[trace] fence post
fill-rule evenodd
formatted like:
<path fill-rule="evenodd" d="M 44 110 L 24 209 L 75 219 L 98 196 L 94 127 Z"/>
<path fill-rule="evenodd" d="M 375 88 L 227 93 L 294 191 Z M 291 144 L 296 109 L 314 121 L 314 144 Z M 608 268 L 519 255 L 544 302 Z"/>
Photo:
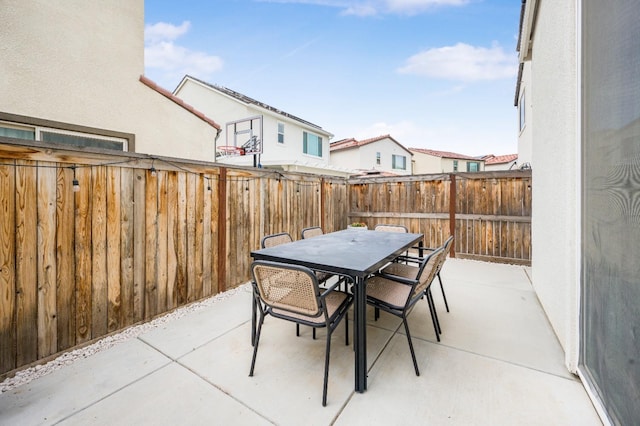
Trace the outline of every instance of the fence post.
<path fill-rule="evenodd" d="M 227 290 L 226 273 L 227 254 L 226 250 L 227 246 L 227 219 L 226 221 L 227 213 L 226 209 L 227 203 L 227 169 L 223 167 L 220 167 L 220 173 L 218 181 L 218 291 L 221 293 Z"/>
<path fill-rule="evenodd" d="M 456 178 L 455 174 L 450 174 L 450 194 L 449 213 L 450 231 L 450 235 L 455 236 L 456 228 L 456 203 L 457 199 L 456 190 Z M 453 243 L 450 248 L 450 257 L 455 259 L 455 238 Z"/>
<path fill-rule="evenodd" d="M 319 182 L 320 188 L 320 225 L 324 233 L 325 227 L 325 201 L 326 203 L 325 196 L 325 180 L 324 178 L 320 178 L 320 184 Z"/>

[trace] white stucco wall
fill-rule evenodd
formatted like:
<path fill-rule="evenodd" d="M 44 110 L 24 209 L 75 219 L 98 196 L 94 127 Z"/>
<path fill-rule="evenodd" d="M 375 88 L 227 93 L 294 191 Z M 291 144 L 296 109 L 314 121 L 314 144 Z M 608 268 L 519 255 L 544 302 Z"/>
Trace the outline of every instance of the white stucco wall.
<path fill-rule="evenodd" d="M 414 155 L 413 154 L 414 168 L 414 174 L 425 174 L 440 173 L 443 171 L 442 162 L 442 158 L 430 155 L 417 151 L 412 151 Z"/>
<path fill-rule="evenodd" d="M 535 126 L 531 126 L 532 138 L 533 189 L 532 240 L 532 263 L 533 285 L 566 354 L 565 362 L 570 371 L 576 372 L 578 357 L 578 309 L 579 279 L 578 266 L 579 244 L 578 214 L 579 210 L 578 185 L 579 150 L 578 136 L 576 2 L 552 2 L 538 1 L 538 13 L 533 43 L 531 69 L 531 81 L 535 90 L 529 91 L 533 108 L 530 115 Z"/>
<path fill-rule="evenodd" d="M 528 163 L 533 167 L 532 151 L 533 147 L 532 133 L 534 116 L 532 109 L 532 98 L 533 88 L 531 78 L 531 61 L 524 61 L 524 64 L 521 79 L 519 95 L 519 100 L 525 99 L 522 105 L 517 106 L 520 109 L 524 108 L 525 116 L 525 126 L 519 131 L 518 142 L 518 164 L 521 165 Z M 519 113 L 517 116 L 519 121 Z M 522 96 L 524 93 L 524 98 Z"/>
<path fill-rule="evenodd" d="M 144 153 L 203 160 L 214 160 L 213 144 L 217 131 L 212 126 L 140 82 L 139 78 L 144 72 L 144 0 L 112 0 L 105 2 L 70 0 L 55 2 L 44 0 L 2 0 L 0 17 L 0 111 L 8 113 L 125 133 L 135 134 L 135 151 Z"/>
<path fill-rule="evenodd" d="M 331 154 L 331 164 L 335 166 L 363 170 L 374 170 L 390 172 L 400 175 L 412 175 L 412 154 L 389 138 L 384 138 L 379 140 L 356 147 L 339 150 L 334 150 Z M 406 160 L 406 169 L 393 169 L 393 155 L 404 156 Z M 380 152 L 380 164 L 376 164 L 376 154 Z"/>
<path fill-rule="evenodd" d="M 310 126 L 304 126 L 301 122 L 261 107 L 245 104 L 198 81 L 187 78 L 181 82 L 175 93 L 179 97 L 207 115 L 215 118 L 222 128 L 222 132 L 217 145 L 233 145 L 233 138 L 232 134 L 227 141 L 226 123 L 259 115 L 263 115 L 263 153 L 260 159 L 262 164 L 268 165 L 277 164 L 289 164 L 295 162 L 306 162 L 320 165 L 329 163 L 330 132 Z M 303 134 L 304 130 L 319 136 L 323 139 L 322 157 L 303 154 Z M 226 158 L 223 162 L 239 165 L 253 165 L 253 156 Z M 285 127 L 284 138 L 284 143 L 278 143 L 278 123 L 283 123 Z"/>

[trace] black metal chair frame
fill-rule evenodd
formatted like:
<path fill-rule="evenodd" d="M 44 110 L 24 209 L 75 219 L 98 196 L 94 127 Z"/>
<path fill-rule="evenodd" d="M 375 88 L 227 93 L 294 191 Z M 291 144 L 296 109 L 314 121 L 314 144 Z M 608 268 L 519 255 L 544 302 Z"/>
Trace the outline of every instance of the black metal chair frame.
<path fill-rule="evenodd" d="M 431 259 L 442 254 L 442 247 L 431 252 L 423 258 L 419 259 L 419 267 L 414 279 L 382 273 L 375 274 L 371 279 L 382 279 L 388 281 L 379 283 L 385 285 L 397 283 L 411 287 L 405 302 L 403 305 L 395 305 L 385 300 L 377 298 L 370 294 L 367 294 L 367 303 L 375 308 L 375 317 L 377 320 L 380 309 L 402 319 L 404 326 L 413 362 L 417 377 L 420 375 L 411 337 L 407 319 L 409 314 L 416 303 L 424 297 L 426 297 L 436 333 L 439 341 L 439 326 L 430 289 L 431 283 L 436 275 L 439 259 L 435 258 L 435 264 L 431 263 L 431 270 L 426 269 Z M 421 279 L 424 273 L 430 274 L 424 279 Z M 418 260 L 416 257 L 411 259 Z"/>
<path fill-rule="evenodd" d="M 313 327 L 314 331 L 318 328 L 327 328 L 322 405 L 326 407 L 327 396 L 331 335 L 344 317 L 345 323 L 345 344 L 349 346 L 348 310 L 354 301 L 351 294 L 335 290 L 339 282 L 325 289 L 320 287 L 314 271 L 306 267 L 266 261 L 254 261 L 252 265 L 253 293 L 260 317 L 258 322 L 250 371 L 249 376 L 253 376 L 258 349 L 262 326 L 267 315 L 295 323 L 297 325 L 301 324 Z M 306 317 L 310 318 L 317 318 L 324 315 L 324 322 L 313 322 L 305 319 L 303 315 L 298 312 L 288 312 L 286 308 L 272 306 L 260 296 L 259 281 L 255 272 L 255 267 L 265 266 L 299 272 L 307 275 L 312 285 L 319 309 L 318 315 Z M 325 302 L 326 297 L 333 292 L 344 294 L 344 299 L 330 317 Z"/>

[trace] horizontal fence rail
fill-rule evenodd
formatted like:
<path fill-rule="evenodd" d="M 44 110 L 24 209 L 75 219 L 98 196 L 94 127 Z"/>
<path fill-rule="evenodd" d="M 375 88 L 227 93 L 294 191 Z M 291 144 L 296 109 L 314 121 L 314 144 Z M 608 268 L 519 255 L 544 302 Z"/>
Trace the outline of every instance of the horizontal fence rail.
<path fill-rule="evenodd" d="M 0 379 L 25 367 L 139 323 L 145 322 L 179 307 L 235 287 L 249 280 L 250 251 L 258 248 L 263 235 L 287 231 L 297 240 L 303 227 L 320 226 L 327 232 L 343 229 L 352 221 L 365 221 L 371 229 L 376 223 L 402 223 L 415 232 L 424 232 L 426 245 L 440 245 L 454 228 L 456 238 L 455 255 L 497 261 L 530 262 L 530 214 L 531 208 L 530 173 L 435 175 L 382 179 L 354 179 L 287 173 L 264 169 L 222 167 L 218 164 L 97 150 L 73 150 L 66 146 L 44 145 L 0 137 Z M 454 196 L 455 227 L 451 228 L 452 189 Z"/>

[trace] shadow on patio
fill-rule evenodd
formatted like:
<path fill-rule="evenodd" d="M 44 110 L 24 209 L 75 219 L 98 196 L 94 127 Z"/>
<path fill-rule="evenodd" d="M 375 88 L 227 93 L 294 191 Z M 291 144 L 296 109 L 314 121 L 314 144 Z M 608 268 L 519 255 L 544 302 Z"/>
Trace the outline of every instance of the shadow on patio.
<path fill-rule="evenodd" d="M 401 332 L 392 337 L 392 330 L 402 325 L 398 319 L 382 313 L 378 322 L 373 322 L 373 310 L 368 311 L 369 326 L 367 331 L 369 372 L 367 393 L 354 393 L 353 346 L 344 346 L 344 327 L 338 327 L 333 338 L 327 408 L 321 406 L 324 339 L 312 340 L 310 328 L 303 328 L 299 338 L 292 324 L 267 318 L 262 335 L 254 378 L 247 377 L 251 359 L 250 330 L 251 292 L 248 284 L 217 298 L 214 303 L 53 372 L 0 395 L 0 424 L 279 424 L 351 425 L 355 424 L 546 425 L 600 425 L 600 421 L 580 381 L 564 368 L 564 355 L 530 284 L 527 267 L 448 259 L 442 273 L 451 312 L 446 314 L 436 279 L 433 289 L 443 333 L 440 344 L 436 341 L 426 302 L 420 302 L 410 316 L 410 327 L 422 376 L 415 376 L 406 339 Z"/>

